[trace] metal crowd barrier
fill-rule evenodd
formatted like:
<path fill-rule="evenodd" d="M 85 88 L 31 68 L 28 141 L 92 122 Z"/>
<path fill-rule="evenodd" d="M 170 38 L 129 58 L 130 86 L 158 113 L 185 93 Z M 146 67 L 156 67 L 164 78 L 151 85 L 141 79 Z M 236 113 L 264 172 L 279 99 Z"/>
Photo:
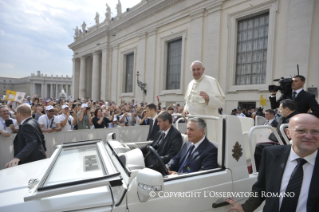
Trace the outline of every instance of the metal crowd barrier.
<path fill-rule="evenodd" d="M 48 157 L 50 157 L 54 151 L 56 146 L 66 142 L 73 142 L 82 140 L 97 139 L 101 139 L 105 141 L 108 134 L 114 132 L 116 133 L 116 140 L 126 143 L 146 141 L 147 136 L 149 128 L 148 124 L 141 126 L 135 126 L 114 128 L 98 129 L 89 129 L 70 131 L 64 131 L 49 133 L 44 133 L 45 138 Z M 4 169 L 6 163 L 13 159 L 13 141 L 16 135 L 15 133 L 9 137 L 0 136 L 0 169 Z M 180 124 L 180 132 L 185 132 L 186 128 L 186 124 Z"/>

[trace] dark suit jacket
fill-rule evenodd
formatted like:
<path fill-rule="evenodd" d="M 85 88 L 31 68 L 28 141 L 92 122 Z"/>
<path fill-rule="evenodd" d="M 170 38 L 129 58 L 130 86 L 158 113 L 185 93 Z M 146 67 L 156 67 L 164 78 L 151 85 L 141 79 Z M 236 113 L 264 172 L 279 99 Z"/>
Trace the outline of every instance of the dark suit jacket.
<path fill-rule="evenodd" d="M 14 156 L 15 158 L 19 158 L 20 160 L 19 164 L 22 164 L 35 161 L 46 158 L 45 153 L 46 150 L 45 145 L 45 139 L 41 129 L 37 121 L 31 118 L 28 118 L 19 128 L 19 130 L 14 140 Z"/>
<path fill-rule="evenodd" d="M 217 149 L 206 137 L 201 144 L 196 148 L 192 155 L 192 158 L 188 160 L 188 162 L 184 165 L 182 171 L 179 173 L 186 173 L 195 172 L 200 170 L 204 170 L 213 169 L 218 167 L 217 160 Z M 184 145 L 182 149 L 175 157 L 171 159 L 167 165 L 171 171 L 178 171 L 180 167 L 184 161 L 185 158 L 188 150 L 192 144 L 193 143 L 188 141 Z"/>
<path fill-rule="evenodd" d="M 310 108 L 312 110 L 312 114 L 319 118 L 319 107 L 318 103 L 315 98 L 315 95 L 306 91 L 302 90 L 297 96 L 295 99 L 295 100 L 297 104 L 297 111 L 300 113 L 307 113 Z M 278 108 L 280 104 L 280 100 L 281 101 L 285 99 L 292 99 L 292 97 L 291 93 L 287 95 L 282 95 L 277 101 L 275 97 L 269 97 L 272 109 Z"/>
<path fill-rule="evenodd" d="M 169 162 L 171 158 L 172 158 L 177 155 L 180 150 L 183 143 L 183 140 L 180 132 L 173 126 L 172 125 L 168 133 L 162 142 L 161 141 L 159 146 L 158 144 L 161 139 L 162 131 L 158 131 L 158 132 L 155 137 L 155 140 L 149 145 L 151 146 L 155 149 L 156 149 L 158 153 L 161 157 L 164 163 L 165 164 Z M 148 145 L 141 148 L 141 149 L 144 155 L 148 153 L 147 147 Z"/>
<path fill-rule="evenodd" d="M 157 124 L 157 119 L 155 119 L 155 121 L 154 125 L 149 124 L 149 130 L 148 135 L 146 140 L 148 141 L 152 141 L 155 140 L 155 136 L 159 130 L 159 126 Z M 148 119 L 148 122 L 151 123 L 152 119 Z"/>
<path fill-rule="evenodd" d="M 275 120 L 273 120 L 270 125 L 275 128 L 277 128 L 278 122 Z M 267 122 L 267 121 L 263 124 L 265 125 Z"/>
<path fill-rule="evenodd" d="M 270 192 L 280 192 L 281 183 L 287 160 L 291 149 L 291 145 L 279 145 L 281 146 L 266 147 L 263 151 L 262 159 L 258 176 L 257 182 L 252 186 L 252 192 L 258 192 L 258 197 L 252 197 L 247 200 L 242 206 L 245 212 L 254 211 L 265 200 L 267 201 L 263 209 L 264 212 L 269 212 L 278 211 L 279 207 L 279 197 L 262 197 L 261 191 Z M 311 182 L 310 184 L 308 197 L 307 204 L 307 212 L 319 212 L 319 181 L 318 183 L 319 175 L 319 154 L 317 154 Z"/>
<path fill-rule="evenodd" d="M 283 136 L 281 134 L 280 130 L 280 126 L 283 124 L 289 123 L 290 118 L 294 116 L 295 115 L 299 114 L 299 112 L 295 111 L 294 112 L 289 115 L 290 116 L 285 117 L 281 116 L 278 120 L 277 129 L 277 131 L 282 140 L 284 144 L 286 144 L 284 138 L 283 140 Z M 271 133 L 268 138 L 268 139 L 273 141 L 278 142 L 274 134 L 272 133 Z"/>

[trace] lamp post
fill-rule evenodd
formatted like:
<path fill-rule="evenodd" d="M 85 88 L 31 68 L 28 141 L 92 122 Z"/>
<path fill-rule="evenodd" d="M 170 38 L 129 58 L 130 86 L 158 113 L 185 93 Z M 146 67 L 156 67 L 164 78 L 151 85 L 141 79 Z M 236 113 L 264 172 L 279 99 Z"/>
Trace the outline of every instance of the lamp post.
<path fill-rule="evenodd" d="M 145 96 L 147 93 L 146 86 L 147 84 L 140 81 L 139 79 L 139 75 L 140 75 L 138 70 L 136 76 L 137 74 L 137 81 L 138 87 L 140 87 L 143 92 L 143 104 L 145 101 Z"/>

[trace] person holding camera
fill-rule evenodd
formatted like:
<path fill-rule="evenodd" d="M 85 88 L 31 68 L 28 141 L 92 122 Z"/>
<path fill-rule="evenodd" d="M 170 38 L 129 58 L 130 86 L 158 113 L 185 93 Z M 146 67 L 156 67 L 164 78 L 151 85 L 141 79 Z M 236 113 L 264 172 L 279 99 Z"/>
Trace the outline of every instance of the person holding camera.
<path fill-rule="evenodd" d="M 46 115 L 41 115 L 43 116 L 39 117 L 38 122 L 40 125 L 40 129 L 41 127 L 42 132 L 47 132 L 49 133 L 57 131 L 61 131 L 61 127 L 60 120 L 54 116 L 55 110 L 56 109 L 52 106 L 47 106 L 46 109 Z"/>
<path fill-rule="evenodd" d="M 290 99 L 294 100 L 297 104 L 297 111 L 300 113 L 308 113 L 308 112 L 310 108 L 312 112 L 311 114 L 317 116 L 315 117 L 319 118 L 319 107 L 318 103 L 315 98 L 315 95 L 304 90 L 303 91 L 303 87 L 305 83 L 305 77 L 301 75 L 296 75 L 292 80 L 291 86 L 292 92 L 287 94 L 283 94 L 277 101 L 276 99 L 276 95 L 277 91 L 273 91 L 271 92 L 271 96 L 269 97 L 272 109 L 275 109 L 279 107 L 281 101 L 285 99 Z"/>
<path fill-rule="evenodd" d="M 91 124 L 92 126 L 92 121 L 90 111 L 90 107 L 86 106 L 88 105 L 84 103 L 84 104 L 81 105 L 81 109 L 77 114 L 77 128 L 80 129 L 90 129 Z"/>
<path fill-rule="evenodd" d="M 108 128 L 110 122 L 111 123 L 112 121 L 114 116 L 109 112 L 105 110 L 100 109 L 96 109 L 94 113 L 94 117 L 95 116 L 92 120 L 93 124 L 95 128 L 95 129 L 102 128 Z"/>
<path fill-rule="evenodd" d="M 125 107 L 125 111 L 127 111 L 121 116 L 120 117 L 119 123 L 120 121 L 120 123 L 124 123 L 126 127 L 127 126 L 132 126 L 136 123 L 135 114 L 136 113 L 130 113 L 130 111 L 129 107 Z"/>
<path fill-rule="evenodd" d="M 6 105 L 1 105 L 3 106 L 0 106 L 0 126 L 0 134 L 5 137 L 9 137 L 12 133 L 17 133 L 19 129 L 19 127 L 17 121 L 14 119 L 10 118 L 10 114 L 9 109 Z"/>
<path fill-rule="evenodd" d="M 61 123 L 62 131 L 67 131 L 72 130 L 72 126 L 75 124 L 73 122 L 74 120 L 71 114 L 73 113 L 73 111 L 69 111 L 69 109 L 68 105 L 63 105 L 62 108 L 62 114 L 59 116 L 57 117 L 60 119 Z"/>

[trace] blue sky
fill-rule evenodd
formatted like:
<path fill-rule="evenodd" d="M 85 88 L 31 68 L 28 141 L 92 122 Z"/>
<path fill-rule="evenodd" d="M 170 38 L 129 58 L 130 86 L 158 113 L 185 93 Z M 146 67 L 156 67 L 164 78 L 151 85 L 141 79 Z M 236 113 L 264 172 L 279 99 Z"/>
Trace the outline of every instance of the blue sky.
<path fill-rule="evenodd" d="M 0 76 L 18 78 L 28 76 L 40 70 L 42 74 L 52 75 L 72 76 L 72 52 L 67 46 L 73 42 L 74 29 L 77 25 L 80 29 L 84 20 L 88 27 L 95 24 L 94 18 L 97 11 L 100 15 L 100 21 L 105 19 L 106 3 L 110 6 L 112 13 L 112 17 L 116 16 L 116 8 L 117 0 L 36 0 L 0 0 Z M 123 13 L 128 8 L 130 8 L 142 1 L 140 0 L 121 0 Z"/>

